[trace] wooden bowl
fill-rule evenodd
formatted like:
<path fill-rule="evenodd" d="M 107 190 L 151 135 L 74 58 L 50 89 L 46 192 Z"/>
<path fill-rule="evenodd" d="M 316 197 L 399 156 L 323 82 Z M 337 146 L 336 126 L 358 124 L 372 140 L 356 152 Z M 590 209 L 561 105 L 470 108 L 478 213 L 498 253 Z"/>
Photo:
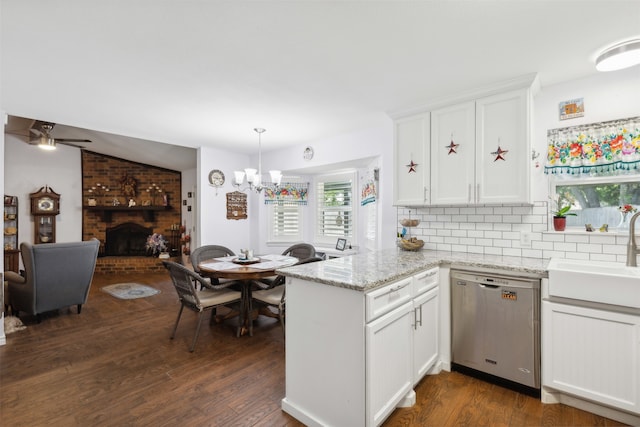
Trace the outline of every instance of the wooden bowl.
<path fill-rule="evenodd" d="M 424 245 L 424 241 L 414 238 L 410 239 L 412 240 L 400 239 L 398 242 L 399 247 L 404 250 L 411 251 L 416 251 L 421 249 Z"/>
<path fill-rule="evenodd" d="M 416 219 L 402 219 L 400 222 L 401 225 L 405 227 L 414 227 L 420 224 L 420 220 Z"/>

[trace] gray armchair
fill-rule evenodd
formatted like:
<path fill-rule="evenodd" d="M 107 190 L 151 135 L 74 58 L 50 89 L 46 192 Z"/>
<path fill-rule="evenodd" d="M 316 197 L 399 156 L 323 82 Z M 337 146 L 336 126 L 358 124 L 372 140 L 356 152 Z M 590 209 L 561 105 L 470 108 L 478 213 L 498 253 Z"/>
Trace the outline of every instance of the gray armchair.
<path fill-rule="evenodd" d="M 99 241 L 95 239 L 88 241 L 65 243 L 32 244 L 24 242 L 20 245 L 21 254 L 24 266 L 24 277 L 14 272 L 5 272 L 5 279 L 8 283 L 9 304 L 14 315 L 18 316 L 21 311 L 32 315 L 36 315 L 39 322 L 41 313 L 75 305 L 79 314 L 84 303 L 87 299 L 95 268 L 99 245 Z"/>

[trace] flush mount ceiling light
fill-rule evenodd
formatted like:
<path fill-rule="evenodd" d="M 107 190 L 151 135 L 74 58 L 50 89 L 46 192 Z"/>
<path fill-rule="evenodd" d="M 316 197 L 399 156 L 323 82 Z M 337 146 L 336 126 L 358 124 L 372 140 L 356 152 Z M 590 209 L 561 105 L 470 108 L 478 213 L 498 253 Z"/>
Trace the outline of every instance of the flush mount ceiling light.
<path fill-rule="evenodd" d="M 256 192 L 260 193 L 264 187 L 272 185 L 268 183 L 263 184 L 262 179 L 261 148 L 261 134 L 267 131 L 262 128 L 254 128 L 254 132 L 258 133 L 259 142 L 259 146 L 258 169 L 248 168 L 244 169 L 244 171 L 234 171 L 234 180 L 233 185 L 239 188 L 243 182 L 245 174 L 249 185 L 249 189 L 255 190 Z M 280 170 L 271 170 L 269 173 L 274 186 L 279 186 L 283 175 Z"/>
<path fill-rule="evenodd" d="M 640 39 L 633 39 L 615 45 L 608 48 L 599 55 L 596 60 L 596 69 L 599 71 L 614 71 L 640 64 Z"/>

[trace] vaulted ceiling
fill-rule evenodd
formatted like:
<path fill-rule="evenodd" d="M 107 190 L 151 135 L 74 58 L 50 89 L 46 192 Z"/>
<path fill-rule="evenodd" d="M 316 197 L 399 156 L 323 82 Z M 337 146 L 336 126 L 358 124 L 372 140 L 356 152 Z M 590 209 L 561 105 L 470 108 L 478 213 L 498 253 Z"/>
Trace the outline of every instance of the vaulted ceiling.
<path fill-rule="evenodd" d="M 73 127 L 188 147 L 213 146 L 248 153 L 256 152 L 255 127 L 265 127 L 264 151 L 302 143 L 369 126 L 391 112 L 411 108 L 442 97 L 537 71 L 542 87 L 596 73 L 593 63 L 598 51 L 618 41 L 640 34 L 640 1 L 537 1 L 327 1 L 93 0 L 1 0 L 1 108 L 9 114 L 50 121 Z"/>

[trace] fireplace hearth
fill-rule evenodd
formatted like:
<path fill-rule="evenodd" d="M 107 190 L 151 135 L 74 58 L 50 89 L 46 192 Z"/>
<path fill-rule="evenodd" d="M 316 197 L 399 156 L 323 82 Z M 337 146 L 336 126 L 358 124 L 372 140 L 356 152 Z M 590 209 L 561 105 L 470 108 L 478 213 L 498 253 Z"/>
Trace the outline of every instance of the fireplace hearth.
<path fill-rule="evenodd" d="M 127 222 L 116 226 L 112 227 L 106 229 L 105 251 L 105 256 L 143 256 L 147 254 L 146 245 L 147 237 L 154 233 L 152 227 L 147 227 L 131 222 Z"/>

